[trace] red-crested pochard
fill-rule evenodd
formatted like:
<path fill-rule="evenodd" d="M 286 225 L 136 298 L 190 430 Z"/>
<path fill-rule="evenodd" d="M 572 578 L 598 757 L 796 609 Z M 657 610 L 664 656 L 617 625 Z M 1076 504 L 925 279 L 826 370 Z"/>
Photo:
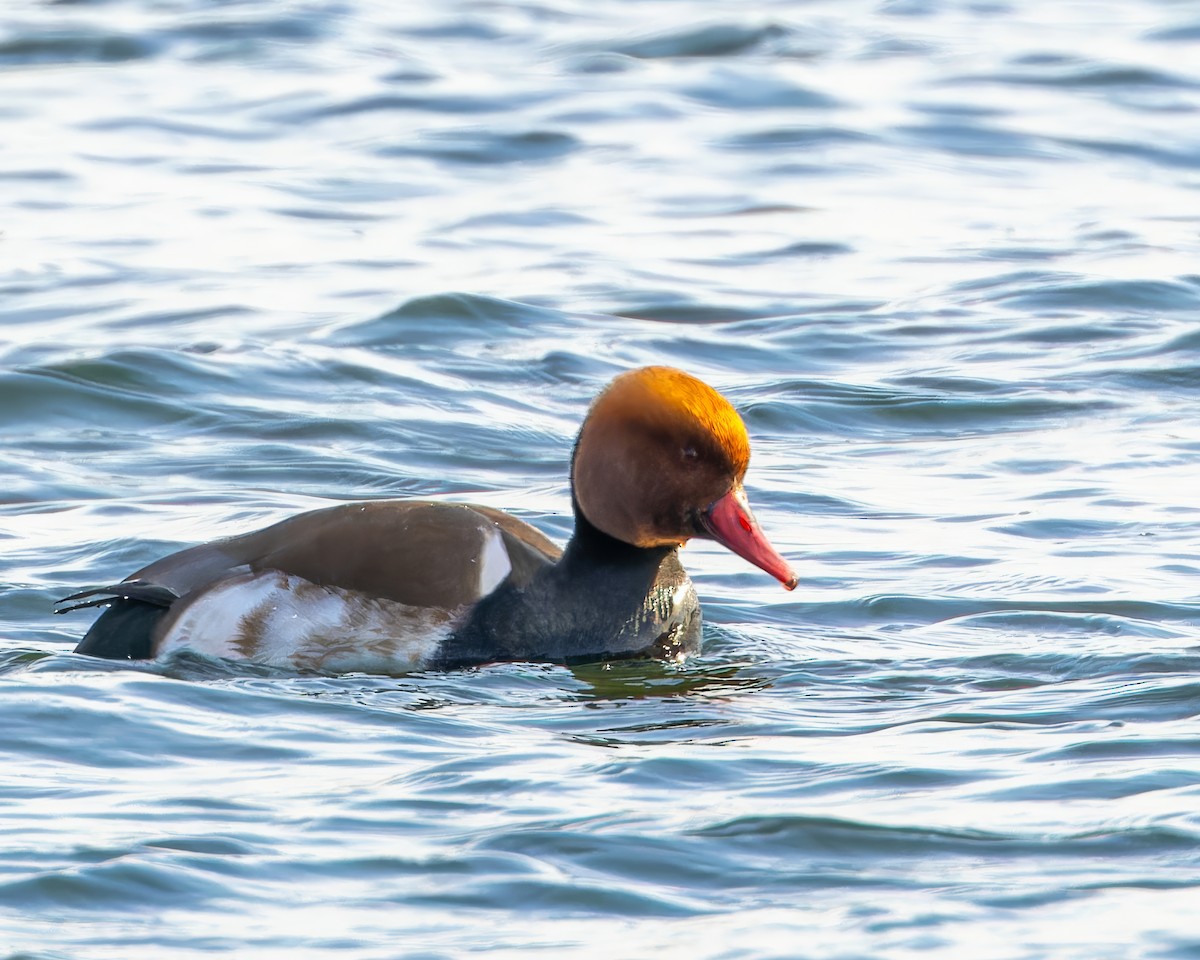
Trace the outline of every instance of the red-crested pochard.
<path fill-rule="evenodd" d="M 150 659 L 184 648 L 210 655 L 321 672 L 395 672 L 497 661 L 576 662 L 646 656 L 676 659 L 699 648 L 701 615 L 696 593 L 678 558 L 678 548 L 690 538 L 714 539 L 793 589 L 797 575 L 762 534 L 741 486 L 751 452 L 744 424 L 734 408 L 715 390 L 682 371 L 657 365 L 619 375 L 594 401 L 575 442 L 571 470 L 575 531 L 564 551 L 529 524 L 487 506 L 411 500 L 350 503 L 307 512 L 257 531 L 185 549 L 144 567 L 120 584 L 74 594 L 58 612 L 107 605 L 75 652 L 113 659 Z"/>

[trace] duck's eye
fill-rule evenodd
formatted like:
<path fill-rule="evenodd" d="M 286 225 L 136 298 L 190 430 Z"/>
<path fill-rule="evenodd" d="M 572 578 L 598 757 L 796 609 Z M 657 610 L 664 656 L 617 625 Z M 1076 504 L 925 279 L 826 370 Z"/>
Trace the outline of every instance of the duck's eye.
<path fill-rule="evenodd" d="M 688 446 L 681 449 L 681 456 L 684 462 L 695 462 L 698 458 L 698 454 L 696 448 L 692 446 Z"/>

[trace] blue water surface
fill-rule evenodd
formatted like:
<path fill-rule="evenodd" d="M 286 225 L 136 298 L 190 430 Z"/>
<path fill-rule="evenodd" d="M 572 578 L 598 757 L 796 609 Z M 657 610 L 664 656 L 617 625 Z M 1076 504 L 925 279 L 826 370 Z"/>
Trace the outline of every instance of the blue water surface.
<path fill-rule="evenodd" d="M 6 0 L 0 22 L 0 726 L 0 954 L 15 959 L 613 957 L 1014 960 L 1200 959 L 1200 10 L 1192 0 L 1095 0 L 1089 4 L 951 0 L 387 2 L 334 0 Z M 714 545 L 691 544 L 683 554 L 705 606 L 705 654 L 683 665 L 499 666 L 404 676 L 300 676 L 186 655 L 134 666 L 72 655 L 89 618 L 52 616 L 54 598 L 123 576 L 168 551 L 345 499 L 408 496 L 474 500 L 513 511 L 561 541 L 571 532 L 566 473 L 571 441 L 591 397 L 611 375 L 647 362 L 678 365 L 716 385 L 743 411 L 755 448 L 747 485 L 762 523 L 802 576 L 794 594 Z"/>

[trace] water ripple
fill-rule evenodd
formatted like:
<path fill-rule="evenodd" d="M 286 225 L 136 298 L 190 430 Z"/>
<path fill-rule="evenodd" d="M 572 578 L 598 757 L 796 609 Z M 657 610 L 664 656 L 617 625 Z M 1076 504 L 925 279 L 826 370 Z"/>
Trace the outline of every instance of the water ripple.
<path fill-rule="evenodd" d="M 395 956 L 648 956 L 993 957 L 997 960 L 1134 960 L 1197 956 L 1200 568 L 1195 547 L 1198 353 L 1196 14 L 1175 3 L 1096 0 L 1084 21 L 1060 4 L 907 1 L 838 7 L 770 0 L 752 14 L 723 4 L 450 3 L 438 6 L 307 0 L 304 4 L 15 0 L 0 34 L 6 136 L 0 178 L 12 196 L 0 241 L 0 749 L 10 775 L 0 787 L 0 939 L 14 957 Z M 683 555 L 705 606 L 705 653 L 685 664 L 503 665 L 401 676 L 311 676 L 181 653 L 150 665 L 99 661 L 69 653 L 89 619 L 52 616 L 56 597 L 115 578 L 175 549 L 353 498 L 415 496 L 481 501 L 516 512 L 561 541 L 572 525 L 567 475 L 573 436 L 597 389 L 617 372 L 645 362 L 681 365 L 720 387 L 744 414 L 755 449 L 746 484 L 764 527 L 803 574 L 793 594 L 714 544 L 691 544 Z"/>

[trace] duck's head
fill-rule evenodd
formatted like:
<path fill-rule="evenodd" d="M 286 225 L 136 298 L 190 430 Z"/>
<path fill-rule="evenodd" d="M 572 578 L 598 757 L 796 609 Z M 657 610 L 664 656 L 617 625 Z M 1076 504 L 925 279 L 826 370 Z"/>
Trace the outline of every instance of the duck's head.
<path fill-rule="evenodd" d="M 595 400 L 578 435 L 571 477 L 577 506 L 589 523 L 611 537 L 640 548 L 679 546 L 692 537 L 713 539 L 778 579 L 789 590 L 796 586 L 797 575 L 766 538 L 750 510 L 742 484 L 749 460 L 749 441 L 743 421 L 728 401 L 707 384 L 677 369 L 655 366 L 620 374 Z"/>

